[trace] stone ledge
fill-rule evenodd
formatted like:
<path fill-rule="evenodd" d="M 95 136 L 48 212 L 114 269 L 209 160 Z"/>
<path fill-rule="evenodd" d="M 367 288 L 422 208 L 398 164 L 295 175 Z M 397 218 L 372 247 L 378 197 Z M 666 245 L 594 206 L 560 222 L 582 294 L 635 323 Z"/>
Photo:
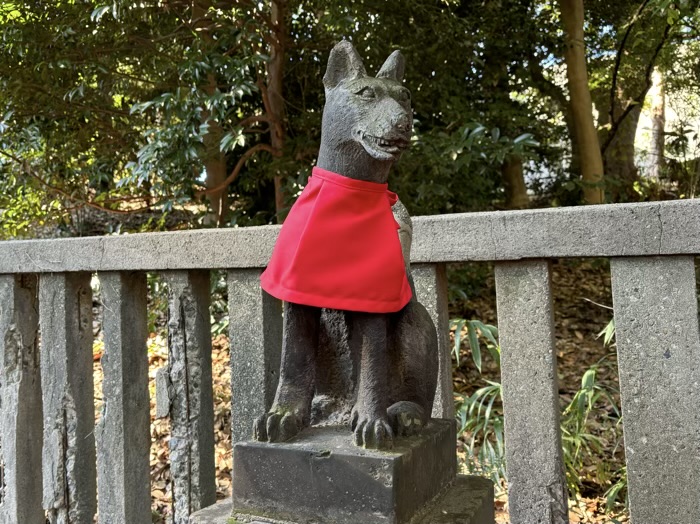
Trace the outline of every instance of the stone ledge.
<path fill-rule="evenodd" d="M 494 524 L 493 484 L 487 479 L 480 477 L 460 475 L 446 491 L 431 503 L 427 509 L 413 520 L 410 524 Z M 232 501 L 228 499 L 190 516 L 190 524 L 302 524 L 300 523 L 265 520 L 246 520 L 246 517 L 232 517 Z M 317 524 L 331 524 L 329 521 Z"/>
<path fill-rule="evenodd" d="M 519 260 L 525 258 L 598 257 L 644 256 L 700 253 L 700 200 L 679 200 L 661 202 L 601 205 L 518 211 L 468 213 L 413 217 L 412 263 Z M 254 227 L 194 230 L 160 233 L 146 233 L 98 237 L 40 240 L 0 241 L 0 273 L 24 273 L 190 269 L 262 268 L 266 266 L 279 231 L 279 226 L 256 226 Z"/>

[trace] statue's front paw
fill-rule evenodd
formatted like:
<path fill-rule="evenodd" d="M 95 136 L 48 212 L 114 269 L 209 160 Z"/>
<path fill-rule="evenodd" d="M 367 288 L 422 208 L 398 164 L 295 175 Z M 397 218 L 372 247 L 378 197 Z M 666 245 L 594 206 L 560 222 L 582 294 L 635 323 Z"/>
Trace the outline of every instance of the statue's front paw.
<path fill-rule="evenodd" d="M 272 411 L 258 418 L 254 424 L 254 439 L 259 441 L 276 442 L 283 442 L 292 438 L 308 425 L 305 418 L 300 414 L 293 410 L 286 411 L 282 410 Z"/>
<path fill-rule="evenodd" d="M 391 449 L 393 446 L 393 433 L 385 414 L 384 416 L 363 412 L 363 410 L 355 408 L 352 413 L 351 424 L 355 445 L 370 449 Z"/>
<path fill-rule="evenodd" d="M 403 401 L 393 404 L 387 411 L 389 420 L 395 435 L 403 437 L 404 436 L 409 437 L 415 435 L 420 432 L 425 425 L 428 418 L 424 409 L 416 403 L 407 401 Z"/>

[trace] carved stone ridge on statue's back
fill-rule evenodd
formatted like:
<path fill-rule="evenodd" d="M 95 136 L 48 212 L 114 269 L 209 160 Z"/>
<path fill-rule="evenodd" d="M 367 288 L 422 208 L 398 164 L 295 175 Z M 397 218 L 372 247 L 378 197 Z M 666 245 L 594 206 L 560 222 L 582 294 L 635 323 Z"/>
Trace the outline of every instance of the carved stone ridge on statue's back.
<path fill-rule="evenodd" d="M 435 327 L 426 309 L 416 300 L 410 275 L 410 217 L 395 195 L 386 189 L 390 168 L 410 143 L 412 127 L 411 95 L 403 85 L 404 59 L 398 50 L 390 55 L 375 78 L 367 75 L 360 57 L 349 42 L 343 41 L 332 50 L 323 82 L 326 94 L 318 165 L 282 229 L 271 260 L 261 280 L 264 289 L 285 302 L 282 358 L 279 383 L 272 409 L 257 420 L 253 431 L 257 440 L 283 443 L 310 425 L 350 424 L 356 446 L 383 449 L 392 447 L 395 437 L 415 435 L 429 420 L 436 388 L 438 368 L 438 345 Z"/>

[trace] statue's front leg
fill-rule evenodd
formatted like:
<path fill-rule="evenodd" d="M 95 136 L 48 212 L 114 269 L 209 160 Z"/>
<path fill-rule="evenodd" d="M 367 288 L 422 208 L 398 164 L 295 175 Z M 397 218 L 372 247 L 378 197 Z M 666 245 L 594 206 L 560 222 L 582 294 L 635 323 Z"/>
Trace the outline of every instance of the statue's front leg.
<path fill-rule="evenodd" d="M 270 411 L 256 420 L 254 427 L 254 438 L 259 441 L 280 442 L 290 439 L 310 424 L 310 414 L 315 385 L 316 366 L 315 357 L 318 344 L 321 309 L 316 307 L 301 305 L 287 302 L 285 306 L 285 313 L 283 329 L 283 341 L 279 381 L 274 402 Z"/>
<path fill-rule="evenodd" d="M 387 314 L 360 313 L 352 313 L 352 329 L 350 343 L 353 347 L 353 351 L 360 355 L 360 376 L 357 399 L 352 412 L 351 421 L 355 444 L 367 448 L 385 449 L 393 447 L 393 433 L 389 424 L 387 412 L 389 400 L 388 372 L 390 374 L 387 341 Z"/>

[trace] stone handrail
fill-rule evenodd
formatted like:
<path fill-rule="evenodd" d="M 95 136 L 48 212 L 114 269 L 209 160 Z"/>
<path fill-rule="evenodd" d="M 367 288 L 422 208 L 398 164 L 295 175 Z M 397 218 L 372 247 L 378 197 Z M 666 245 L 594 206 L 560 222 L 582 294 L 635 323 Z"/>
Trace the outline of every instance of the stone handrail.
<path fill-rule="evenodd" d="M 272 251 L 278 230 L 277 226 L 0 243 L 0 405 L 4 488 L 0 493 L 0 523 L 44 524 L 45 510 L 51 522 L 91 524 L 99 506 L 99 523 L 150 523 L 148 366 L 146 348 L 146 271 L 159 271 L 169 288 L 169 360 L 159 393 L 170 417 L 174 523 L 187 523 L 191 513 L 214 502 L 213 410 L 209 318 L 209 270 L 227 270 L 232 370 L 232 441 L 248 438 L 253 419 L 271 405 L 277 379 L 282 325 L 281 303 L 261 291 L 257 280 Z M 500 336 L 511 523 L 567 523 L 567 500 L 561 445 L 552 298 L 549 259 L 564 257 L 608 257 L 611 265 L 631 510 L 635 524 L 694 524 L 700 514 L 700 374 L 700 352 L 694 258 L 700 251 L 700 200 L 414 217 L 413 270 L 417 293 L 435 320 L 440 336 L 440 381 L 434 416 L 453 416 L 445 263 L 459 261 L 494 261 Z M 95 428 L 92 382 L 92 272 L 100 278 L 104 309 L 103 412 Z"/>
<path fill-rule="evenodd" d="M 700 252 L 700 200 L 681 200 L 654 203 L 624 204 L 502 212 L 489 212 L 413 217 L 414 233 L 412 261 L 416 263 L 517 260 L 528 258 L 596 257 L 640 256 L 674 254 L 695 254 Z M 194 230 L 175 232 L 44 240 L 9 241 L 0 243 L 0 273 L 37 272 L 153 270 L 202 268 L 215 269 L 264 267 L 268 262 L 280 226 L 257 226 L 242 228 Z"/>

